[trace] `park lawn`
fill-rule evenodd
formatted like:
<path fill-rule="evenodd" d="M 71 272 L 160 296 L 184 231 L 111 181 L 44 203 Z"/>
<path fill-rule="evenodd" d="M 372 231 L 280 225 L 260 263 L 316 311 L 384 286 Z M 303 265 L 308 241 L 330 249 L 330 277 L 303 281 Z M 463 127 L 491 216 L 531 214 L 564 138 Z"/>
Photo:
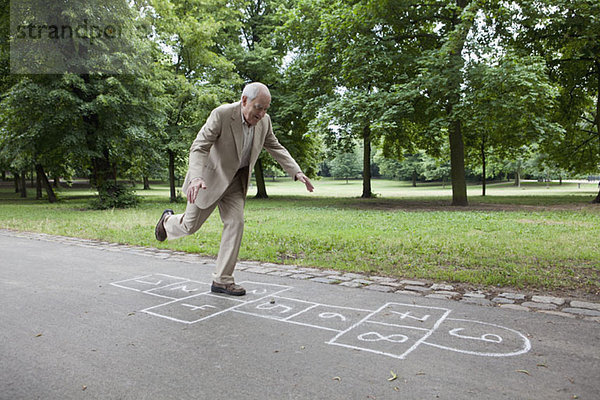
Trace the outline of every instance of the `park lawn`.
<path fill-rule="evenodd" d="M 597 185 L 527 183 L 520 189 L 508 183 L 489 185 L 487 197 L 480 197 L 481 186 L 469 187 L 470 207 L 450 207 L 450 188 L 437 185 L 423 185 L 413 188 L 407 183 L 379 180 L 373 181 L 373 191 L 380 196 L 374 199 L 359 199 L 362 184 L 358 181 L 317 181 L 315 194 L 307 194 L 299 183 L 281 179 L 266 185 L 271 198 L 264 200 L 248 198 L 246 209 L 246 226 L 239 259 L 291 264 L 405 278 L 412 278 L 474 285 L 577 292 L 596 296 L 600 295 L 600 206 L 589 204 L 597 192 Z M 193 236 L 159 244 L 154 238 L 154 226 L 163 209 L 170 208 L 182 213 L 185 203 L 169 204 L 167 186 L 155 185 L 151 191 L 137 191 L 143 200 L 136 209 L 98 211 L 87 208 L 92 191 L 82 189 L 61 190 L 59 204 L 49 204 L 42 201 L 20 199 L 9 189 L 0 189 L 0 228 L 39 232 L 177 250 L 215 256 L 218 250 L 221 228 L 218 213 L 214 213 L 200 231 Z"/>

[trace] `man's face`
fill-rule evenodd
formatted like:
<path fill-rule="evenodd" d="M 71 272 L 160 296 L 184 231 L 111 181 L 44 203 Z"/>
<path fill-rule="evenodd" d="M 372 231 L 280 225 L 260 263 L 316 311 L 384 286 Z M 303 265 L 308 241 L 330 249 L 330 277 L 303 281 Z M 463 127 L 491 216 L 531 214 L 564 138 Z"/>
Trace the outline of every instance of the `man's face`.
<path fill-rule="evenodd" d="M 242 96 L 242 100 L 241 104 L 242 108 L 242 112 L 247 123 L 251 126 L 256 125 L 265 115 L 267 111 L 270 106 L 271 97 L 267 94 L 261 92 L 252 100 L 248 100 L 247 96 Z"/>

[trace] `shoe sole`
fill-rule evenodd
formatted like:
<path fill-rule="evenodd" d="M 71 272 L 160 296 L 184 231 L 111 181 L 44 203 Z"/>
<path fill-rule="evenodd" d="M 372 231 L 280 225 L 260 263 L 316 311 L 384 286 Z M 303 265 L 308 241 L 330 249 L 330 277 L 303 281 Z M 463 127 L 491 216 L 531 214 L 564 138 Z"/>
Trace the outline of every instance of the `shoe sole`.
<path fill-rule="evenodd" d="M 174 214 L 173 210 L 165 210 L 161 216 L 155 228 L 155 238 L 160 242 L 164 242 L 167 238 L 166 231 L 164 231 L 164 220 L 166 215 L 174 215 Z M 165 235 L 163 239 L 159 238 L 159 230 L 161 226 L 161 224 Z"/>
<path fill-rule="evenodd" d="M 216 293 L 220 293 L 235 296 L 242 296 L 246 294 L 245 290 L 242 292 L 232 292 L 225 289 L 215 287 L 211 287 L 211 292 Z"/>

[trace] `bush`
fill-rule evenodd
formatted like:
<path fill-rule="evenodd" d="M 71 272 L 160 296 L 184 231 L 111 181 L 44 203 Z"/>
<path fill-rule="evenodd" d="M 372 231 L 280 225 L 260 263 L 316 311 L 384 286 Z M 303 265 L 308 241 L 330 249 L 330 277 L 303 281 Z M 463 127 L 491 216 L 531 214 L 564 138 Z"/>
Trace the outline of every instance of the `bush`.
<path fill-rule="evenodd" d="M 100 210 L 114 208 L 129 208 L 137 206 L 139 202 L 139 199 L 133 190 L 121 184 L 114 182 L 106 182 L 98 188 L 98 196 L 91 201 L 91 208 Z"/>

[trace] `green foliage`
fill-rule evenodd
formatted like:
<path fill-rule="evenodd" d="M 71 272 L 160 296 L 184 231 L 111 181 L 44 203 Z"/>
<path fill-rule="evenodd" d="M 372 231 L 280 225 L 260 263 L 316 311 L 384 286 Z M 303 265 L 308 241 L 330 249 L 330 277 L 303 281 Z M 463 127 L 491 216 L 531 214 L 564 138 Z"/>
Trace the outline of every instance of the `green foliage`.
<path fill-rule="evenodd" d="M 139 202 L 139 198 L 131 188 L 129 188 L 122 184 L 111 181 L 107 181 L 97 188 L 98 192 L 98 196 L 90 201 L 91 208 L 101 210 L 115 208 L 127 208 L 136 207 Z"/>
<path fill-rule="evenodd" d="M 333 176 L 337 178 L 343 178 L 348 182 L 349 179 L 358 177 L 362 171 L 361 157 L 360 154 L 355 151 L 349 152 L 341 152 L 330 162 L 330 171 Z"/>
<path fill-rule="evenodd" d="M 555 110 L 555 119 L 565 130 L 548 132 L 541 143 L 545 151 L 562 167 L 575 172 L 595 173 L 600 170 L 600 20 L 600 2 L 584 0 L 522 0 L 519 11 L 513 10 L 514 18 L 519 22 L 513 44 L 520 52 L 537 54 L 545 59 L 550 79 L 559 86 L 559 105 Z"/>

